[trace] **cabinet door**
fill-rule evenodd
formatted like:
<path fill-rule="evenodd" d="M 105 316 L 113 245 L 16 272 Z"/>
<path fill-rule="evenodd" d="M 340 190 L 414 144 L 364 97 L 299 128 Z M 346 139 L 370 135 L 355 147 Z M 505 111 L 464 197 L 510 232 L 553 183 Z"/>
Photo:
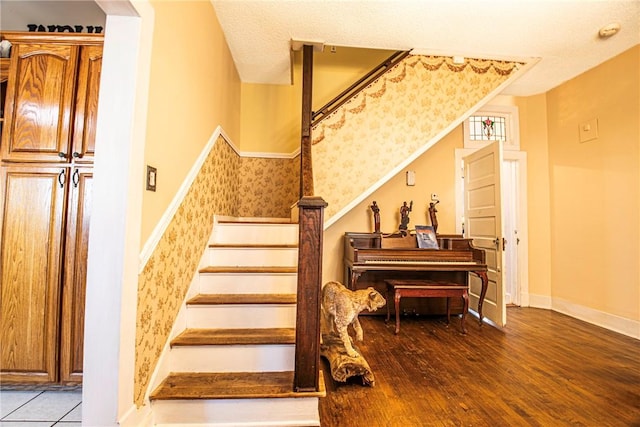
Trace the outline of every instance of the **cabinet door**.
<path fill-rule="evenodd" d="M 0 139 L 2 134 L 2 129 L 4 121 L 5 99 L 9 70 L 10 58 L 0 58 Z"/>
<path fill-rule="evenodd" d="M 0 382 L 5 383 L 47 383 L 57 381 L 61 272 L 62 233 L 69 168 L 65 167 L 42 167 L 4 166 L 0 169 L 0 180 L 2 193 L 0 217 L 0 287 Z"/>
<path fill-rule="evenodd" d="M 76 160 L 77 163 L 92 163 L 94 158 L 95 144 L 95 136 L 97 116 L 98 100 L 102 60 L 102 46 L 83 46 L 80 51 L 80 57 L 78 69 L 75 115 L 75 120 L 72 147 L 72 155 Z"/>
<path fill-rule="evenodd" d="M 78 46 L 53 44 L 15 44 L 12 48 L 12 52 L 5 106 L 5 121 L 2 136 L 2 146 L 0 152 L 2 160 L 19 162 L 67 162 L 72 157 L 69 152 L 71 133 L 71 125 L 74 101 L 74 91 L 78 51 Z"/>
<path fill-rule="evenodd" d="M 66 243 L 64 265 L 65 272 L 63 281 L 62 296 L 61 337 L 60 344 L 60 383 L 78 383 L 82 382 L 84 318 L 86 273 L 89 231 L 92 197 L 92 168 L 75 168 L 71 175 L 66 234 Z"/>

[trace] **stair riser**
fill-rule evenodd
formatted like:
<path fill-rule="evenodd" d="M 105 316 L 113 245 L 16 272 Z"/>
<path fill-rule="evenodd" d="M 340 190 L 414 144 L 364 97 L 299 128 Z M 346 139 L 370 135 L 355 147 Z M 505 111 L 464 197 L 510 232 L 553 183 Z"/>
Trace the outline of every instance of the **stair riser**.
<path fill-rule="evenodd" d="M 298 240 L 298 229 L 297 224 L 219 224 L 214 227 L 210 243 L 227 244 L 297 244 Z"/>
<path fill-rule="evenodd" d="M 240 304 L 236 305 L 217 305 L 189 306 L 187 310 L 187 328 L 286 328 L 295 327 L 295 305 L 249 305 Z"/>
<path fill-rule="evenodd" d="M 223 345 L 201 346 L 172 346 L 169 359 L 173 372 L 265 372 L 292 371 L 294 367 L 295 346 L 291 344 L 281 345 Z"/>
<path fill-rule="evenodd" d="M 315 426 L 319 426 L 318 397 L 308 398 L 241 399 L 153 401 L 152 405 L 154 414 L 154 424 L 158 426 L 169 425 L 200 424 L 210 426 Z"/>
<path fill-rule="evenodd" d="M 208 248 L 208 256 L 209 266 L 278 266 L 291 267 L 297 265 L 298 257 L 298 253 L 297 248 L 272 249 L 256 248 Z"/>
<path fill-rule="evenodd" d="M 270 293 L 295 294 L 297 287 L 297 277 L 296 273 L 284 274 L 243 274 L 201 273 L 199 279 L 200 293 L 204 294 L 243 293 Z"/>

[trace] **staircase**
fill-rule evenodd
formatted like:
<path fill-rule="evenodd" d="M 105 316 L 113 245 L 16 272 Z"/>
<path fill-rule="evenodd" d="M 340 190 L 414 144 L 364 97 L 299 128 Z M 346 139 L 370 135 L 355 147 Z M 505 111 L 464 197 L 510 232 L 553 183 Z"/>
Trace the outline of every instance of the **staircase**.
<path fill-rule="evenodd" d="M 220 222 L 215 225 L 206 256 L 207 266 L 199 270 L 198 293 L 187 301 L 185 330 L 172 340 L 168 360 L 171 372 L 153 392 L 150 397 L 155 425 L 244 426 L 315 426 L 319 425 L 318 398 L 324 396 L 324 385 L 319 393 L 297 393 L 293 391 L 296 306 L 298 225 L 288 222 Z"/>

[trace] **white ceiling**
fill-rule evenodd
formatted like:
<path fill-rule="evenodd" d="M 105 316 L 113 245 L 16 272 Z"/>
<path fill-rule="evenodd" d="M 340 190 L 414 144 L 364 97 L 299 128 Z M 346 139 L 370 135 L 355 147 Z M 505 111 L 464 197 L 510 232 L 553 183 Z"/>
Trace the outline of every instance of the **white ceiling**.
<path fill-rule="evenodd" d="M 539 62 L 526 74 L 509 86 L 504 93 L 514 95 L 530 95 L 544 92 L 624 51 L 640 42 L 640 0 L 211 0 L 225 34 L 242 81 L 255 83 L 290 84 L 290 40 L 321 42 L 329 46 L 343 46 L 401 50 L 413 49 L 417 53 L 505 59 L 540 58 Z M 94 1 L 80 0 L 56 1 L 0 0 L 0 29 L 26 31 L 26 24 L 104 25 L 104 14 Z M 622 30 L 610 39 L 600 40 L 597 35 L 599 28 L 613 22 L 620 23 Z"/>
<path fill-rule="evenodd" d="M 290 40 L 321 42 L 328 46 L 343 46 L 403 50 L 414 49 L 414 53 L 506 59 L 539 58 L 539 62 L 525 75 L 510 85 L 503 93 L 523 96 L 542 93 L 624 51 L 640 42 L 640 0 L 366 0 L 211 0 L 225 34 L 242 82 L 285 84 L 290 83 Z M 620 23 L 622 29 L 616 36 L 603 40 L 598 38 L 598 29 L 612 22 Z"/>

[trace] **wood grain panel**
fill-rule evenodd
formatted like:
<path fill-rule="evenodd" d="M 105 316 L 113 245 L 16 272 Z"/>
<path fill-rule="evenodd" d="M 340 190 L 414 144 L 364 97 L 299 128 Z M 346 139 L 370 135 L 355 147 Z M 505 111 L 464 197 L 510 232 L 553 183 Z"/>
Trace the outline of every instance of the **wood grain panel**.
<path fill-rule="evenodd" d="M 95 151 L 95 138 L 102 59 L 102 46 L 83 46 L 81 49 L 78 70 L 74 131 L 72 145 L 72 154 L 78 163 L 82 163 L 93 162 Z"/>
<path fill-rule="evenodd" d="M 28 378 L 29 382 L 51 382 L 57 380 L 57 355 L 62 243 L 65 193 L 69 169 L 61 167 L 34 167 L 6 166 L 1 168 L 2 196 L 2 233 L 0 243 L 0 266 L 1 288 L 0 313 L 0 340 L 2 344 L 0 351 L 0 367 L 2 382 L 20 381 Z"/>
<path fill-rule="evenodd" d="M 0 82 L 6 82 L 9 74 L 10 60 L 9 58 L 0 58 Z"/>
<path fill-rule="evenodd" d="M 323 229 L 323 214 L 326 203 L 321 197 L 304 197 L 298 202 L 299 214 L 299 239 L 296 326 L 295 370 L 294 387 L 297 392 L 308 392 L 319 389 L 320 339 L 320 302 L 322 267 Z"/>
<path fill-rule="evenodd" d="M 79 46 L 48 44 L 15 44 L 12 48 L 12 54 L 7 91 L 5 107 L 5 119 L 1 152 L 2 160 L 28 162 L 43 161 L 66 162 L 70 157 L 69 149 L 75 78 L 78 52 Z M 66 157 L 59 157 L 61 151 Z"/>
<path fill-rule="evenodd" d="M 66 383 L 77 383 L 82 381 L 84 321 L 86 286 L 86 276 L 89 230 L 92 200 L 92 168 L 86 167 L 75 169 L 71 176 L 66 236 L 65 260 L 64 265 L 65 271 L 62 292 L 62 305 L 60 351 L 60 381 Z"/>
<path fill-rule="evenodd" d="M 324 396 L 324 384 L 320 387 L 321 391 L 305 393 L 297 393 L 293 391 L 293 372 L 230 372 L 226 373 L 171 373 L 152 394 L 149 399 L 154 400 L 181 399 L 224 399 L 247 398 L 291 398 L 320 397 Z"/>

